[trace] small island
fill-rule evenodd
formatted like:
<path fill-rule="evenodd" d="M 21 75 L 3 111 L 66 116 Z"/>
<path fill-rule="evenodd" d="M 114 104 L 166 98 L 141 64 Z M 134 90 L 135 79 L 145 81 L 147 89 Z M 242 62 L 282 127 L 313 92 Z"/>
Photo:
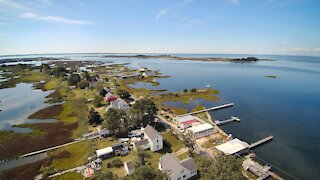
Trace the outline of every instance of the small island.
<path fill-rule="evenodd" d="M 111 55 L 103 56 L 103 58 L 134 58 L 153 59 L 163 59 L 180 60 L 184 60 L 201 61 L 216 62 L 220 61 L 225 62 L 230 62 L 245 63 L 261 61 L 273 61 L 269 59 L 260 59 L 255 57 L 239 58 L 231 58 L 213 57 L 188 57 L 169 55 L 148 55 L 138 54 L 136 55 Z"/>

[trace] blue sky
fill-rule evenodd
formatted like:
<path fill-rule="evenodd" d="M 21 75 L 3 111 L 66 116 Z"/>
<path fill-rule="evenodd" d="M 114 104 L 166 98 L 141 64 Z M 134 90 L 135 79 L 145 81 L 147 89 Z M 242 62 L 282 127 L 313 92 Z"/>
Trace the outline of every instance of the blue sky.
<path fill-rule="evenodd" d="M 320 55 L 320 1 L 316 0 L 160 0 L 28 0 L 0 0 L 0 54 L 54 53 L 91 52 L 160 53 L 242 53 L 265 54 L 279 54 Z"/>

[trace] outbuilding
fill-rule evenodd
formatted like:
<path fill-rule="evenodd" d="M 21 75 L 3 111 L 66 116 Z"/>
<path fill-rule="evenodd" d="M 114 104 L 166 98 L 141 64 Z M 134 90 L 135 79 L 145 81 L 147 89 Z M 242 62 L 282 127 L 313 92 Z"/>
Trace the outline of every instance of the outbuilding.
<path fill-rule="evenodd" d="M 223 144 L 216 146 L 217 149 L 228 155 L 238 154 L 239 155 L 247 153 L 249 150 L 249 144 L 246 142 L 240 140 L 236 138 L 234 139 L 229 141 Z"/>
<path fill-rule="evenodd" d="M 188 128 L 189 131 L 192 136 L 197 139 L 198 138 L 199 138 L 211 135 L 211 134 L 215 133 L 215 129 L 214 128 L 211 124 L 205 123 L 200 125 L 199 125 Z"/>
<path fill-rule="evenodd" d="M 102 159 L 106 159 L 112 156 L 113 156 L 113 151 L 112 147 L 108 147 L 106 148 L 100 149 L 96 151 L 96 153 L 97 157 Z"/>

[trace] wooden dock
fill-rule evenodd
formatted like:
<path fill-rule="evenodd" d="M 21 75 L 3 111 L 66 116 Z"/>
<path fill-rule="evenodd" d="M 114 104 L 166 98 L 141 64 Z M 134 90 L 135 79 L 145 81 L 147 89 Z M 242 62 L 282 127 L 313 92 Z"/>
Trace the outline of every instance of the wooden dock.
<path fill-rule="evenodd" d="M 273 136 L 269 136 L 265 138 L 251 144 L 249 146 L 250 150 L 252 148 L 254 148 L 260 145 L 272 140 L 273 138 Z"/>
<path fill-rule="evenodd" d="M 179 117 L 189 115 L 200 113 L 209 111 L 222 109 L 234 106 L 234 103 L 227 103 L 229 104 L 225 104 L 209 108 L 202 110 L 197 111 L 184 114 L 177 116 Z"/>
<path fill-rule="evenodd" d="M 66 146 L 76 143 L 83 141 L 81 140 L 77 140 L 79 141 L 74 141 L 60 145 L 45 149 L 40 150 L 25 154 L 21 156 L 19 156 L 19 158 L 23 158 L 26 157 L 31 156 L 42 153 L 53 150 Z"/>
<path fill-rule="evenodd" d="M 227 123 L 236 122 L 240 122 L 240 119 L 238 117 L 232 116 L 230 117 L 232 118 L 225 120 L 221 120 L 223 121 L 218 120 L 214 121 L 216 125 L 222 125 Z"/>

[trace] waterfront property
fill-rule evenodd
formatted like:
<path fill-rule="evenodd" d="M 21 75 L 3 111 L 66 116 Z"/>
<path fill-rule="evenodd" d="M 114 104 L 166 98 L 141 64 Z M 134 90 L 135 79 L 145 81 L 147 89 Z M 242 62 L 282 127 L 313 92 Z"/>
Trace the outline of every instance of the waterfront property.
<path fill-rule="evenodd" d="M 182 129 L 186 129 L 195 125 L 199 125 L 200 122 L 197 119 L 197 118 L 191 115 L 185 115 L 187 116 L 177 117 L 176 116 L 175 120 L 178 124 L 178 126 Z"/>
<path fill-rule="evenodd" d="M 197 169 L 195 163 L 195 161 L 191 158 L 187 158 L 181 161 L 174 155 L 170 153 L 167 153 L 167 154 L 159 158 L 159 170 L 167 174 L 169 179 L 172 180 L 184 180 L 189 179 L 197 175 Z"/>
<path fill-rule="evenodd" d="M 211 134 L 215 133 L 215 129 L 214 128 L 211 124 L 205 123 L 203 124 L 191 127 L 187 129 L 189 132 L 195 139 L 211 135 Z"/>
<path fill-rule="evenodd" d="M 145 71 L 147 72 L 143 72 L 142 75 L 144 78 L 149 77 L 156 76 L 156 73 L 153 71 Z"/>
<path fill-rule="evenodd" d="M 217 149 L 224 153 L 228 155 L 232 155 L 235 154 L 239 155 L 243 154 L 248 153 L 249 149 L 249 144 L 236 138 L 234 139 L 229 141 L 223 144 L 216 146 Z"/>
<path fill-rule="evenodd" d="M 244 160 L 242 164 L 244 170 L 249 171 L 258 176 L 258 180 L 262 180 L 267 178 L 271 175 L 270 168 L 271 170 L 271 166 L 267 165 L 263 166 L 258 163 L 253 161 L 253 160 L 249 158 L 245 160 Z"/>

